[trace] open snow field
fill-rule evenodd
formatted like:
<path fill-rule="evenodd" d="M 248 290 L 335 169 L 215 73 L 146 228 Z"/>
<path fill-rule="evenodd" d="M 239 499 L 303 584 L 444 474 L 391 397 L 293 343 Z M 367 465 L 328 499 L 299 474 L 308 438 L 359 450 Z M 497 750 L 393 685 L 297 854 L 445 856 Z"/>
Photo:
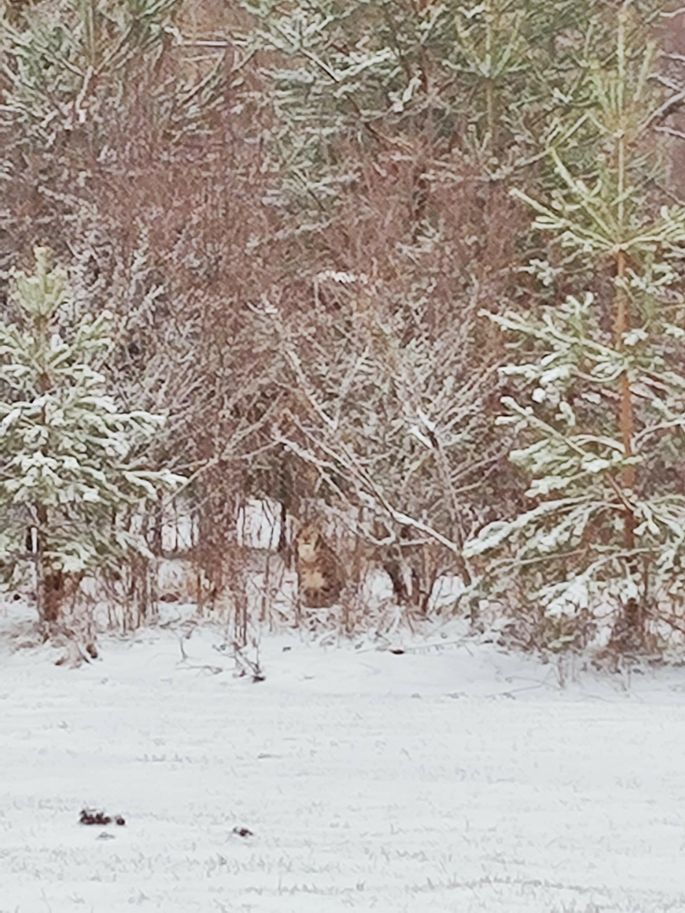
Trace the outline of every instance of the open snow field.
<path fill-rule="evenodd" d="M 308 646 L 296 639 L 265 638 L 262 647 L 265 682 L 234 678 L 232 660 L 215 649 L 221 635 L 205 629 L 184 640 L 185 661 L 174 631 L 143 631 L 130 641 L 103 640 L 102 659 L 76 670 L 54 667 L 55 652 L 48 647 L 11 652 L 0 625 L 0 905 L 1 913 L 129 913 L 133 910 L 184 913 L 335 913 L 354 910 L 381 913 L 592 913 L 685 911 L 685 673 L 667 672 L 634 679 L 627 694 L 618 679 L 587 675 L 560 693 L 552 668 L 500 654 L 491 647 L 443 646 L 403 655 Z M 84 804 L 126 816 L 126 827 L 85 827 L 77 822 Z M 252 837 L 232 834 L 234 826 L 250 828 Z"/>

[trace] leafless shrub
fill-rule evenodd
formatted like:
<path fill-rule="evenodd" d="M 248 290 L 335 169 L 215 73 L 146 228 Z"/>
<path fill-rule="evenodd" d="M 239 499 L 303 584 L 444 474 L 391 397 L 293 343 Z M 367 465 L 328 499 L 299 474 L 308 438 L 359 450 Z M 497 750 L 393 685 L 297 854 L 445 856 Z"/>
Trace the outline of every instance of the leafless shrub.
<path fill-rule="evenodd" d="M 342 201 L 335 221 L 316 242 L 315 253 L 293 284 L 273 287 L 261 310 L 261 332 L 285 358 L 284 411 L 274 432 L 292 459 L 316 475 L 311 492 L 341 519 L 353 507 L 355 534 L 365 539 L 391 578 L 399 601 L 426 612 L 433 582 L 441 573 L 458 572 L 468 581 L 471 572 L 461 557 L 461 543 L 486 510 L 493 491 L 502 497 L 506 443 L 493 434 L 493 406 L 498 400 L 497 366 L 502 356 L 499 341 L 478 313 L 486 305 L 491 308 L 509 290 L 516 261 L 516 229 L 523 219 L 500 186 L 491 186 L 465 162 L 426 164 L 426 154 L 409 150 L 362 160 L 359 182 Z M 423 195 L 417 212 L 417 186 Z"/>

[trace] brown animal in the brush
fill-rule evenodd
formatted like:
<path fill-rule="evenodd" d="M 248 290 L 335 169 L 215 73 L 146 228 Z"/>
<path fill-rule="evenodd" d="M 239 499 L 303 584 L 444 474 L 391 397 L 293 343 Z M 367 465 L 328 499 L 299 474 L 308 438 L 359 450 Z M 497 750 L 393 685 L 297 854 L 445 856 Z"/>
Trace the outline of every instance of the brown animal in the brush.
<path fill-rule="evenodd" d="M 296 565 L 300 598 L 305 606 L 316 608 L 332 606 L 339 597 L 344 583 L 343 572 L 335 552 L 327 542 L 317 525 L 313 523 L 306 523 L 297 535 L 295 545 Z"/>

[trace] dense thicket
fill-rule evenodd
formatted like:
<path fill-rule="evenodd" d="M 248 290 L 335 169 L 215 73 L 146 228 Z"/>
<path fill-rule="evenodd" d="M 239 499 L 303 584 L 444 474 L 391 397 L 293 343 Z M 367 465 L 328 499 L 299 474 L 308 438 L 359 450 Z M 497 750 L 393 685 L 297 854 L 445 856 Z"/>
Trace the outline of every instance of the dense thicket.
<path fill-rule="evenodd" d="M 247 613 L 246 562 L 235 520 L 251 497 L 280 504 L 280 550 L 287 558 L 293 525 L 315 517 L 352 567 L 344 621 L 362 621 L 364 569 L 382 567 L 406 616 L 435 611 L 435 581 L 458 576 L 465 589 L 450 607 L 484 623 L 501 614 L 518 640 L 534 647 L 586 646 L 601 623 L 619 649 L 662 646 L 665 634 L 682 626 L 681 570 L 685 497 L 681 481 L 685 377 L 681 372 L 683 215 L 677 194 L 683 87 L 678 39 L 682 16 L 658 0 L 458 3 L 406 0 L 192 2 L 188 0 L 6 0 L 0 20 L 1 264 L 7 289 L 10 270 L 26 266 L 36 244 L 49 246 L 69 272 L 74 318 L 108 309 L 117 326 L 104 376 L 124 408 L 166 414 L 167 420 L 144 453 L 149 471 L 172 470 L 187 479 L 174 505 L 193 519 L 192 559 L 201 599 Z M 162 502 L 146 521 L 151 555 L 163 550 L 160 525 L 170 506 Z"/>

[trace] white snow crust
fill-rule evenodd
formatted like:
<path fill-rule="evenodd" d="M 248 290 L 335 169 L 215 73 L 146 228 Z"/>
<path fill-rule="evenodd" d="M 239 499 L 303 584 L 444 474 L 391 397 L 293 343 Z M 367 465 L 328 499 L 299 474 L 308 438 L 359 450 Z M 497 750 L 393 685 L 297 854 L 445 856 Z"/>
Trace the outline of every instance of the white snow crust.
<path fill-rule="evenodd" d="M 17 649 L 17 619 L 0 608 L 0 913 L 129 913 L 133 910 L 185 913 L 647 913 L 685 911 L 685 674 L 677 670 L 626 679 L 582 672 L 562 691 L 553 667 L 447 638 L 417 639 L 403 656 L 344 643 L 322 648 L 293 637 L 265 636 L 259 650 L 266 681 L 235 677 L 233 659 L 218 649 L 222 633 L 216 629 L 146 630 L 129 640 L 104 639 L 101 659 L 75 670 L 55 667 L 52 647 Z M 126 827 L 89 827 L 78 824 L 79 810 L 86 805 L 125 815 Z M 232 834 L 235 826 L 250 828 L 251 837 Z"/>

